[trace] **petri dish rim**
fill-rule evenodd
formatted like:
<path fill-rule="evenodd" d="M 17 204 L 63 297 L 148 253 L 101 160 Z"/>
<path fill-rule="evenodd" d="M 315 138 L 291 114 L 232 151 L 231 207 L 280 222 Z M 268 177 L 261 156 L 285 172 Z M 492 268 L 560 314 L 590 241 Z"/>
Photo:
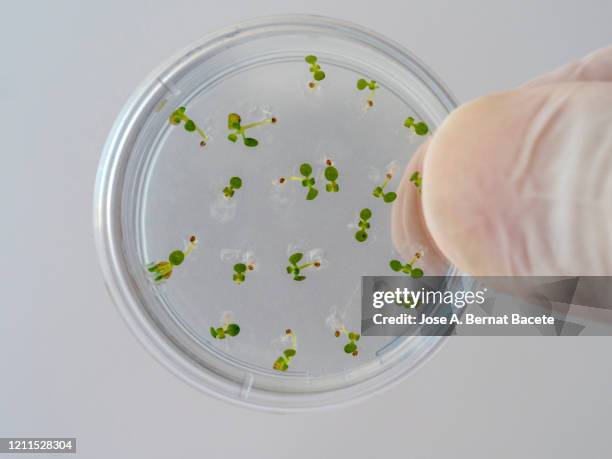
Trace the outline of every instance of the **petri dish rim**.
<path fill-rule="evenodd" d="M 287 15 L 260 18 L 239 23 L 207 36 L 180 52 L 153 71 L 135 91 L 121 111 L 107 139 L 97 174 L 94 195 L 94 224 L 95 240 L 102 271 L 109 293 L 129 327 L 149 352 L 167 368 L 191 385 L 215 397 L 245 406 L 277 412 L 300 411 L 337 406 L 363 399 L 399 382 L 433 354 L 445 339 L 441 337 L 421 337 L 416 345 L 409 348 L 400 344 L 411 338 L 398 338 L 387 347 L 401 348 L 403 353 L 393 365 L 369 379 L 336 390 L 309 393 L 275 392 L 253 388 L 248 376 L 241 382 L 228 379 L 197 364 L 195 360 L 160 331 L 154 319 L 143 307 L 143 298 L 136 283 L 130 276 L 123 240 L 122 207 L 125 175 L 130 154 L 149 115 L 158 103 L 160 94 L 174 92 L 174 84 L 204 59 L 222 51 L 231 44 L 269 34 L 281 34 L 285 31 L 311 33 L 331 33 L 372 48 L 403 67 L 422 82 L 449 113 L 456 105 L 455 100 L 439 79 L 421 62 L 401 46 L 374 32 L 347 22 L 320 16 Z"/>

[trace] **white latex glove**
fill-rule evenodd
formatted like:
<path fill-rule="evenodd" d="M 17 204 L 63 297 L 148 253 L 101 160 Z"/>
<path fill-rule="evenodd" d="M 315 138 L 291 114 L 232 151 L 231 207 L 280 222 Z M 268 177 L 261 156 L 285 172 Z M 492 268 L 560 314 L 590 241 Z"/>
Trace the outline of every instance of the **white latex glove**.
<path fill-rule="evenodd" d="M 464 272 L 477 276 L 498 275 L 612 275 L 612 47 L 593 53 L 579 61 L 536 79 L 517 89 L 480 98 L 455 110 L 411 160 L 401 182 L 392 214 L 393 242 L 406 261 L 420 248 L 424 248 L 424 257 L 419 261 L 426 275 L 443 275 L 449 262 Z M 415 170 L 422 171 L 422 194 L 408 179 Z"/>

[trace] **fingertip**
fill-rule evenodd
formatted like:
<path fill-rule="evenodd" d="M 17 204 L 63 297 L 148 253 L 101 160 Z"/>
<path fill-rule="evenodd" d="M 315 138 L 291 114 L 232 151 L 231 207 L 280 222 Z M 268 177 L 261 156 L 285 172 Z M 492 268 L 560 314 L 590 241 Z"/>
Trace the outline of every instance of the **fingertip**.
<path fill-rule="evenodd" d="M 519 197 L 521 186 L 530 178 L 534 159 L 533 151 L 541 124 L 546 124 L 546 118 L 537 118 L 547 111 L 540 110 L 549 102 L 549 92 L 538 88 L 529 88 L 486 96 L 465 105 L 451 114 L 437 132 L 424 159 L 423 167 L 430 186 L 423 195 L 423 214 L 426 225 L 441 252 L 460 270 L 475 275 L 511 275 L 521 271 L 515 260 L 523 252 L 517 228 L 524 214 Z"/>

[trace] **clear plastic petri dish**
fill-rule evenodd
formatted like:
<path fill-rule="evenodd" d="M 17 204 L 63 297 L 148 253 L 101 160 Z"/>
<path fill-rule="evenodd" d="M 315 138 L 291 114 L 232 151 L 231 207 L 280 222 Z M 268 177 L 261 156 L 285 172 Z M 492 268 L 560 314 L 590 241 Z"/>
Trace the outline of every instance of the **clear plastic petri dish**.
<path fill-rule="evenodd" d="M 142 83 L 120 113 L 106 143 L 97 176 L 94 205 L 96 242 L 103 273 L 112 297 L 132 331 L 160 362 L 193 386 L 222 399 L 250 407 L 274 411 L 308 410 L 345 404 L 369 396 L 400 382 L 441 344 L 442 337 L 361 337 L 353 351 L 347 332 L 360 332 L 360 276 L 389 274 L 389 260 L 396 257 L 390 235 L 390 205 L 372 196 L 372 190 L 383 182 L 388 172 L 395 173 L 386 190 L 394 190 L 405 166 L 423 138 L 402 125 L 408 115 L 425 122 L 434 130 L 456 105 L 444 86 L 423 64 L 402 47 L 373 32 L 342 21 L 316 16 L 278 16 L 246 21 L 209 36 L 168 61 Z M 360 209 L 373 211 L 366 242 L 355 239 Z M 318 195 L 308 201 L 309 185 L 301 181 L 304 162 L 310 165 Z M 327 190 L 325 171 L 331 163 L 337 171 L 339 191 Z M 316 81 L 306 55 L 314 55 L 326 78 Z M 291 273 L 289 256 L 301 252 L 300 274 Z M 375 91 L 359 90 L 356 83 L 360 79 L 377 82 Z M 232 177 L 240 177 L 241 186 L 224 195 Z"/>

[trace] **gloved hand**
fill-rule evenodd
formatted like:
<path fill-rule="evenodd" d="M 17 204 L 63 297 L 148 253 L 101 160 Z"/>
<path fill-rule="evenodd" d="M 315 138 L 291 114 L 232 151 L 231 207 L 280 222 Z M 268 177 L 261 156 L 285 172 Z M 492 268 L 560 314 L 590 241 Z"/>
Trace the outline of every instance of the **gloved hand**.
<path fill-rule="evenodd" d="M 444 275 L 449 261 L 461 271 L 477 276 L 553 275 L 558 276 L 591 275 L 612 275 L 612 48 L 606 48 L 513 90 L 484 97 L 464 105 L 450 114 L 431 139 L 422 145 L 410 162 L 401 181 L 392 213 L 392 234 L 394 245 L 406 261 L 410 260 L 416 251 L 423 247 L 424 254 L 419 263 L 426 275 Z M 422 173 L 422 193 L 408 179 L 416 169 Z"/>

